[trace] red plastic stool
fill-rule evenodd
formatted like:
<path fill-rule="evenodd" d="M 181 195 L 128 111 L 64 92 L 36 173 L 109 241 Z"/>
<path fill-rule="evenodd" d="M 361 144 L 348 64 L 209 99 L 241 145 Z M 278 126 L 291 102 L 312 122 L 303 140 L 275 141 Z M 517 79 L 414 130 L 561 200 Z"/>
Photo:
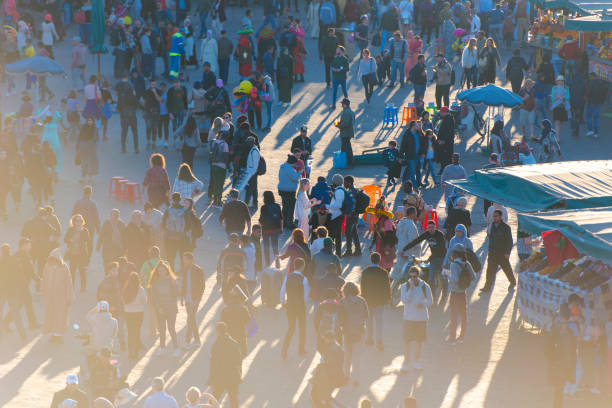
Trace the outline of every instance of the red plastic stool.
<path fill-rule="evenodd" d="M 139 183 L 132 182 L 128 182 L 125 186 L 125 190 L 123 195 L 124 199 L 125 199 L 131 203 L 133 203 L 136 201 L 141 201 L 142 199 L 140 185 Z"/>
<path fill-rule="evenodd" d="M 125 178 L 117 176 L 115 177 L 111 177 L 110 181 L 109 190 L 109 197 L 115 196 L 118 200 L 120 199 L 121 191 L 119 181 L 125 180 Z"/>
<path fill-rule="evenodd" d="M 422 228 L 424 231 L 427 227 L 429 221 L 432 220 L 436 223 L 435 224 L 436 228 L 438 228 L 438 219 L 437 212 L 434 210 L 428 212 L 422 222 Z"/>
<path fill-rule="evenodd" d="M 126 196 L 126 186 L 129 182 L 130 183 L 128 179 L 118 180 L 118 188 L 117 199 L 120 201 L 125 200 Z"/>

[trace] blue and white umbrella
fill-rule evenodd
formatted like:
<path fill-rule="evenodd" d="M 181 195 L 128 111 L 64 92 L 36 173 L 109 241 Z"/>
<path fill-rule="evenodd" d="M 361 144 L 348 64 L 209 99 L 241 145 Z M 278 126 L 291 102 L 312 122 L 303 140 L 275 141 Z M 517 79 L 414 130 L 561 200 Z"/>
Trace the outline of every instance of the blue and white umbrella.
<path fill-rule="evenodd" d="M 24 59 L 5 65 L 6 72 L 10 74 L 20 74 L 43 75 L 51 74 L 54 75 L 63 75 L 65 71 L 63 67 L 53 60 L 49 58 L 40 56 L 36 56 Z"/>
<path fill-rule="evenodd" d="M 523 102 L 523 98 L 511 91 L 492 84 L 484 86 L 480 86 L 470 89 L 462 91 L 457 94 L 457 99 L 475 104 L 484 104 L 490 106 L 502 106 L 510 108 L 521 105 Z"/>

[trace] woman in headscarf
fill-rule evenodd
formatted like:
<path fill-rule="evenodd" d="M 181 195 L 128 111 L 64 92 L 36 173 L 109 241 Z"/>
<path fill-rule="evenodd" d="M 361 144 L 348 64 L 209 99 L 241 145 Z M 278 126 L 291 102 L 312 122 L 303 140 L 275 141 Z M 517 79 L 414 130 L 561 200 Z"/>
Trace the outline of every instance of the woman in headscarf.
<path fill-rule="evenodd" d="M 42 293 L 45 315 L 42 331 L 43 334 L 51 334 L 50 341 L 59 343 L 63 342 L 62 337 L 67 329 L 69 308 L 75 297 L 71 275 L 68 265 L 63 261 L 61 248 L 56 248 L 51 252 L 43 269 L 42 286 Z"/>
<path fill-rule="evenodd" d="M 277 64 L 277 77 L 279 104 L 280 105 L 286 102 L 287 106 L 291 103 L 291 97 L 293 82 L 294 66 L 293 59 L 290 54 L 288 48 L 282 47 L 280 55 Z"/>
<path fill-rule="evenodd" d="M 197 66 L 196 52 L 195 45 L 194 30 L 191 24 L 191 20 L 187 17 L 184 21 L 184 33 L 185 39 L 184 46 L 185 52 L 184 59 L 185 57 L 184 65 L 188 65 Z"/>
<path fill-rule="evenodd" d="M 49 52 L 50 58 L 54 59 L 53 49 L 54 41 L 60 40 L 56 30 L 51 14 L 47 14 L 44 16 L 44 20 L 42 24 L 42 42 L 48 52 Z"/>
<path fill-rule="evenodd" d="M 200 59 L 202 64 L 205 62 L 209 62 L 211 67 L 211 71 L 214 72 L 217 77 L 219 77 L 218 54 L 218 47 L 217 40 L 213 38 L 213 34 L 212 30 L 207 30 L 206 37 L 202 41 L 200 47 Z"/>
<path fill-rule="evenodd" d="M 99 162 L 97 152 L 97 145 L 98 137 L 93 117 L 88 117 L 85 124 L 81 127 L 76 149 L 77 153 L 76 164 L 80 162 L 82 173 L 82 178 L 80 181 L 84 183 L 86 178 L 90 184 L 93 183 L 93 177 L 98 174 Z"/>
<path fill-rule="evenodd" d="M 442 264 L 447 270 L 449 262 L 450 264 L 452 249 L 458 244 L 462 244 L 466 251 L 473 251 L 473 244 L 471 240 L 467 235 L 467 228 L 462 224 L 457 224 L 454 228 L 454 236 L 450 240 L 447 252 Z"/>
<path fill-rule="evenodd" d="M 305 66 L 304 62 L 307 54 L 307 51 L 303 42 L 304 32 L 303 28 L 299 24 L 299 20 L 296 19 L 294 23 L 289 30 L 294 33 L 296 40 L 296 44 L 292 51 L 292 54 L 294 58 L 294 82 L 304 82 L 304 78 Z"/>

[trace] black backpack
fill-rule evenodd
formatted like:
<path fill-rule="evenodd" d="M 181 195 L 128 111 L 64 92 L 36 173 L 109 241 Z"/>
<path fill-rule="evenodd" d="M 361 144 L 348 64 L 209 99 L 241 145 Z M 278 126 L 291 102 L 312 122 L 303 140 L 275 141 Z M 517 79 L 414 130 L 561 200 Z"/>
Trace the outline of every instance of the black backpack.
<path fill-rule="evenodd" d="M 350 191 L 347 190 L 342 187 L 337 187 L 340 188 L 344 191 L 344 198 L 341 207 L 341 213 L 344 215 L 352 215 L 355 211 L 355 199 Z"/>
<path fill-rule="evenodd" d="M 355 214 L 361 214 L 365 213 L 367 207 L 369 207 L 370 202 L 370 198 L 368 194 L 362 189 L 355 189 L 352 194 L 355 200 Z"/>
<path fill-rule="evenodd" d="M 263 156 L 260 153 L 260 158 L 259 160 L 257 169 L 256 174 L 258 176 L 265 175 L 266 173 L 267 167 L 266 162 Z"/>
<path fill-rule="evenodd" d="M 262 216 L 265 226 L 269 228 L 272 227 L 280 227 L 282 214 L 279 204 L 274 203 L 265 206 L 262 210 Z"/>
<path fill-rule="evenodd" d="M 461 269 L 457 285 L 461 290 L 466 290 L 471 285 L 472 279 L 472 278 L 466 266 L 459 263 L 458 264 L 460 265 Z"/>

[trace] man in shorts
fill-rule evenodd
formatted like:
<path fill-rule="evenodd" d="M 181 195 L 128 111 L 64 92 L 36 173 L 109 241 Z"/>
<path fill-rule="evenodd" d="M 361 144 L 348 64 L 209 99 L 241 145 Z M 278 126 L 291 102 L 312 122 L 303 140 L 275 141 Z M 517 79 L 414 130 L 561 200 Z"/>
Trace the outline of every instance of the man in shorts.
<path fill-rule="evenodd" d="M 524 99 L 520 109 L 520 117 L 519 121 L 524 141 L 534 136 L 534 127 L 536 112 L 536 105 L 534 84 L 536 83 L 530 78 L 526 79 L 523 87 L 518 94 Z M 529 135 L 527 135 L 526 129 L 529 129 Z"/>
<path fill-rule="evenodd" d="M 426 339 L 426 335 L 427 321 L 429 320 L 428 307 L 432 305 L 433 301 L 431 289 L 427 283 L 420 278 L 420 267 L 412 266 L 409 271 L 409 278 L 408 282 L 404 283 L 401 288 L 401 299 L 404 305 L 403 317 L 404 353 L 404 362 L 401 371 L 406 374 L 410 367 L 409 363 L 411 356 L 411 343 L 416 343 L 415 348 L 414 363 L 413 367 L 418 370 L 423 370 L 420 360 L 423 344 Z"/>

